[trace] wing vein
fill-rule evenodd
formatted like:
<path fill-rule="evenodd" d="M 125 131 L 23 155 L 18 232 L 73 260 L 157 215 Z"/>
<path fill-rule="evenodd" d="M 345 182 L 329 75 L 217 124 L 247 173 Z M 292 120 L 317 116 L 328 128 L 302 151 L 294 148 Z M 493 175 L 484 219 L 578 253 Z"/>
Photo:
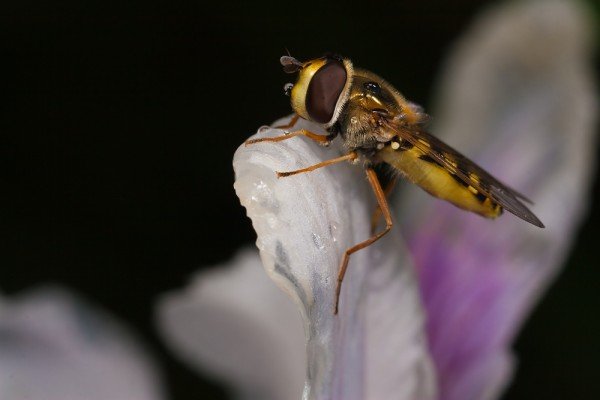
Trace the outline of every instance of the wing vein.
<path fill-rule="evenodd" d="M 396 134 L 400 139 L 405 140 L 438 163 L 442 167 L 456 176 L 465 183 L 474 187 L 478 191 L 491 199 L 508 211 L 520 218 L 538 227 L 545 227 L 542 223 L 519 199 L 531 203 L 526 197 L 515 190 L 502 183 L 475 163 L 439 139 L 418 127 L 400 125 L 387 118 L 382 118 L 381 123 Z M 472 178 L 473 174 L 477 179 Z"/>

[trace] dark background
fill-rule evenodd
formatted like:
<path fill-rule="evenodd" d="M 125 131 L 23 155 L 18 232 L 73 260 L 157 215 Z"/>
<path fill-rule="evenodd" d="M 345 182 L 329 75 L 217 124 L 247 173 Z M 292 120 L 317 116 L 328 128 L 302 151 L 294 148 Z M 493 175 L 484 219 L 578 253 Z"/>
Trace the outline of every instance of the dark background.
<path fill-rule="evenodd" d="M 151 319 L 157 294 L 184 286 L 192 271 L 227 260 L 238 247 L 254 242 L 255 235 L 233 191 L 232 155 L 238 145 L 260 126 L 291 112 L 281 87 L 291 78 L 282 72 L 278 60 L 287 46 L 300 60 L 330 50 L 351 56 L 360 65 L 374 70 L 396 84 L 411 100 L 428 107 L 435 79 L 450 45 L 467 27 L 482 5 L 480 0 L 449 1 L 395 1 L 392 6 L 375 2 L 370 6 L 345 3 L 313 4 L 295 1 L 197 4 L 146 2 L 143 6 L 56 2 L 22 2 L 0 16 L 0 47 L 3 73 L 0 82 L 0 184 L 1 245 L 0 286 L 7 295 L 44 282 L 57 282 L 73 289 L 128 322 L 143 337 L 161 362 L 172 399 L 226 398 L 225 389 L 202 378 L 172 357 L 157 336 Z M 598 249 L 599 213 L 595 206 L 579 234 L 566 269 L 527 324 L 516 345 L 521 365 L 506 399 L 600 398 L 599 362 L 600 254 Z M 599 204 L 599 188 L 596 180 L 593 204 Z"/>

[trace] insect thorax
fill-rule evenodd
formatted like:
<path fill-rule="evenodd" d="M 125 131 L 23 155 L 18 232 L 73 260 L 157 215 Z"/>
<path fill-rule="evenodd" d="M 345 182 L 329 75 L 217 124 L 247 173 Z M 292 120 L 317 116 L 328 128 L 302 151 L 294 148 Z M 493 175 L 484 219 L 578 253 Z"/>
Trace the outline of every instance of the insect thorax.
<path fill-rule="evenodd" d="M 364 70 L 356 70 L 350 90 L 349 97 L 340 114 L 337 121 L 339 132 L 347 148 L 353 150 L 357 149 L 374 150 L 382 143 L 388 142 L 396 135 L 381 124 L 377 114 L 382 113 L 390 115 L 396 115 L 400 114 L 401 107 L 398 101 L 402 97 L 382 79 L 376 75 Z"/>
<path fill-rule="evenodd" d="M 340 114 L 335 127 L 343 140 L 345 147 L 351 150 L 359 149 L 370 150 L 375 150 L 379 145 L 390 141 L 395 135 L 378 124 L 372 111 L 365 108 L 357 102 L 349 101 Z"/>

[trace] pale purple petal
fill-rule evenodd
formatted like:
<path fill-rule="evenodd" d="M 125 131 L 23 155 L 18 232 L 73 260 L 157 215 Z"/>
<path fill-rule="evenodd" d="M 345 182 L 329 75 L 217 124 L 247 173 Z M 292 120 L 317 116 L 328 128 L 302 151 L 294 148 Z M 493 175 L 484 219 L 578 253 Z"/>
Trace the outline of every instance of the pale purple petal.
<path fill-rule="evenodd" d="M 460 42 L 450 61 L 442 82 L 433 131 L 453 146 L 470 156 L 500 179 L 532 199 L 536 204 L 531 208 L 547 227 L 541 230 L 507 213 L 495 221 L 484 219 L 412 190 L 397 203 L 404 214 L 402 225 L 417 263 L 423 300 L 428 313 L 427 330 L 432 353 L 438 370 L 442 399 L 496 399 L 506 385 L 513 369 L 510 347 L 521 324 L 562 264 L 587 207 L 595 144 L 594 128 L 597 105 L 590 69 L 590 23 L 576 2 L 560 1 L 509 2 L 483 15 Z"/>
<path fill-rule="evenodd" d="M 0 298 L 0 399 L 5 400 L 156 400 L 164 398 L 162 383 L 147 353 L 134 340 L 129 332 L 101 312 L 90 307 L 63 290 L 47 288 L 34 290 L 6 298 Z"/>
<path fill-rule="evenodd" d="M 266 272 L 298 305 L 303 319 L 307 343 L 307 365 L 303 399 L 375 399 L 386 398 L 409 399 L 429 399 L 435 397 L 435 381 L 423 334 L 423 316 L 411 263 L 399 237 L 394 233 L 377 244 L 353 255 L 343 288 L 339 316 L 333 314 L 336 279 L 341 256 L 346 248 L 368 237 L 369 220 L 373 207 L 373 199 L 361 168 L 346 163 L 283 179 L 276 179 L 275 171 L 286 171 L 308 166 L 339 155 L 340 147 L 323 148 L 304 138 L 295 138 L 279 143 L 263 143 L 239 148 L 234 158 L 236 177 L 235 188 L 252 221 L 258 236 L 257 243 Z M 282 130 L 266 129 L 259 132 L 259 136 L 282 135 Z M 318 126 L 300 122 L 297 127 L 305 127 L 313 131 L 323 132 Z"/>
<path fill-rule="evenodd" d="M 269 400 L 300 399 L 303 390 L 306 361 L 302 321 L 295 305 L 266 275 L 256 249 L 244 249 L 228 264 L 198 273 L 187 288 L 180 292 L 169 293 L 159 300 L 157 312 L 159 329 L 166 341 L 179 357 L 204 373 L 215 377 L 235 390 L 240 398 Z"/>

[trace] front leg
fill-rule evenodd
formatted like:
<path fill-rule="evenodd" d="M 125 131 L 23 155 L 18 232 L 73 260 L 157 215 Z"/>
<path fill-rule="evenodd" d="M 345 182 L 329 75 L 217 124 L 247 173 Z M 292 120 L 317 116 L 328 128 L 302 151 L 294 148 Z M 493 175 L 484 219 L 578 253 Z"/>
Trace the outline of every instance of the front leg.
<path fill-rule="evenodd" d="M 309 131 L 305 129 L 301 129 L 293 132 L 279 136 L 254 139 L 250 139 L 245 142 L 245 146 L 251 145 L 256 143 L 265 142 L 278 142 L 292 138 L 298 136 L 304 136 L 325 146 L 329 144 L 338 134 L 334 133 L 327 135 L 322 135 Z"/>
<path fill-rule="evenodd" d="M 294 114 L 293 116 L 287 124 L 275 126 L 274 128 L 277 129 L 288 129 L 294 127 L 300 117 L 298 114 Z"/>

